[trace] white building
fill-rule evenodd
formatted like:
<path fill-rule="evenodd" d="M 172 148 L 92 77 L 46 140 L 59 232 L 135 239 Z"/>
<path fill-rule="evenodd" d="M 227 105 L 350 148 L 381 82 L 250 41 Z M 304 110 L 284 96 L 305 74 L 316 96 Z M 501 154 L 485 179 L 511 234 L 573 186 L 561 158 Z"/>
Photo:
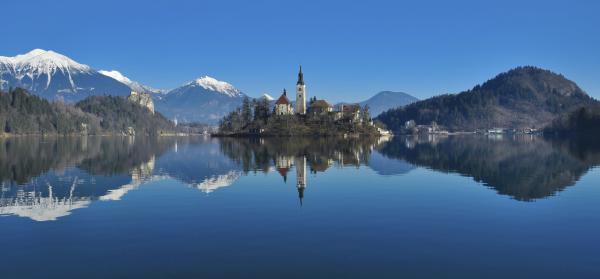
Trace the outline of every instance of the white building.
<path fill-rule="evenodd" d="M 282 94 L 278 99 L 275 104 L 275 114 L 278 115 L 293 115 L 294 111 L 290 102 L 287 96 L 286 90 L 284 89 Z"/>
<path fill-rule="evenodd" d="M 298 75 L 298 79 L 296 87 L 296 99 L 295 110 L 296 114 L 300 114 L 302 115 L 306 114 L 307 109 L 306 106 L 306 88 L 303 77 L 302 67 L 300 65 L 300 69 Z"/>

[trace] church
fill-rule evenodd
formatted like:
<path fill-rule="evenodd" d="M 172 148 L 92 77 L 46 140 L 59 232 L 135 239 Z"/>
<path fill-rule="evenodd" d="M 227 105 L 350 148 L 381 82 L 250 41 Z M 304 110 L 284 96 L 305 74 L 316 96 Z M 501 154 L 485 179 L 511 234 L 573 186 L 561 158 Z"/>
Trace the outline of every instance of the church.
<path fill-rule="evenodd" d="M 275 115 L 291 115 L 296 114 L 305 115 L 307 110 L 306 107 L 306 88 L 301 65 L 298 75 L 298 80 L 296 86 L 296 100 L 295 107 L 292 107 L 292 103 L 288 99 L 286 90 L 284 89 L 282 94 L 277 100 L 275 104 Z"/>
<path fill-rule="evenodd" d="M 288 98 L 286 89 L 284 89 L 282 94 L 275 103 L 274 114 L 278 116 L 295 115 L 299 115 L 311 117 L 320 117 L 327 116 L 331 117 L 336 121 L 343 121 L 352 123 L 361 122 L 361 109 L 359 104 L 347 104 L 341 105 L 334 111 L 333 106 L 325 100 L 319 100 L 315 97 L 311 98 L 307 108 L 306 93 L 306 86 L 304 81 L 304 77 L 301 66 L 300 66 L 297 83 L 296 84 L 296 97 L 294 106 Z"/>

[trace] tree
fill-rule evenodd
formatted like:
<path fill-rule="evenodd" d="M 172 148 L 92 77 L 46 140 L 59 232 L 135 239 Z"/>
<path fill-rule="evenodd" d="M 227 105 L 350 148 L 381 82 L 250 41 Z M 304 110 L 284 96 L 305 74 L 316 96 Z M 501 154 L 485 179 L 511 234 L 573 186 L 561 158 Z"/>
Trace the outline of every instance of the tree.
<path fill-rule="evenodd" d="M 254 121 L 261 121 L 265 124 L 270 116 L 269 103 L 269 101 L 264 98 L 260 100 L 255 102 L 254 107 Z"/>
<path fill-rule="evenodd" d="M 246 97 L 243 99 L 241 115 L 242 119 L 242 125 L 246 125 L 250 123 L 252 120 L 252 110 L 250 101 L 248 97 Z"/>
<path fill-rule="evenodd" d="M 363 108 L 362 118 L 362 122 L 365 123 L 370 123 L 371 119 L 370 111 L 369 110 L 369 106 L 367 105 L 366 104 Z"/>

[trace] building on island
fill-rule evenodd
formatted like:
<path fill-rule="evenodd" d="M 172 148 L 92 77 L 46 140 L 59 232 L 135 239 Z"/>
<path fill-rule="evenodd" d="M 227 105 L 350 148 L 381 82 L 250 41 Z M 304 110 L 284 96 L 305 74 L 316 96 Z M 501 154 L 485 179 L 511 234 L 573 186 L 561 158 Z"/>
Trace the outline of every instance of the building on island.
<path fill-rule="evenodd" d="M 308 114 L 312 116 L 326 115 L 332 112 L 333 110 L 333 106 L 326 101 L 324 100 L 317 100 L 316 97 L 310 101 L 308 110 Z"/>
<path fill-rule="evenodd" d="M 342 119 L 343 119 L 351 123 L 360 123 L 361 121 L 361 109 L 359 104 L 342 104 L 340 107 L 340 111 L 342 115 Z"/>
<path fill-rule="evenodd" d="M 306 87 L 304 81 L 302 69 L 301 65 L 300 68 L 298 75 L 298 79 L 296 87 L 296 99 L 295 110 L 296 114 L 298 114 L 305 115 L 307 110 L 306 107 Z"/>
<path fill-rule="evenodd" d="M 315 97 L 310 98 L 308 104 L 306 101 L 306 86 L 303 74 L 302 67 L 300 66 L 296 88 L 296 98 L 294 106 L 288 99 L 285 88 L 282 95 L 276 101 L 274 110 L 274 114 L 278 116 L 291 115 L 305 115 L 314 118 L 318 117 L 324 119 L 327 117 L 335 121 L 340 121 L 348 123 L 362 123 L 363 119 L 361 106 L 358 104 L 348 104 L 336 105 L 335 107 L 324 99 L 318 99 Z"/>
<path fill-rule="evenodd" d="M 284 89 L 282 94 L 277 100 L 275 104 L 275 114 L 278 115 L 293 115 L 294 111 L 292 106 L 287 96 L 286 90 Z"/>

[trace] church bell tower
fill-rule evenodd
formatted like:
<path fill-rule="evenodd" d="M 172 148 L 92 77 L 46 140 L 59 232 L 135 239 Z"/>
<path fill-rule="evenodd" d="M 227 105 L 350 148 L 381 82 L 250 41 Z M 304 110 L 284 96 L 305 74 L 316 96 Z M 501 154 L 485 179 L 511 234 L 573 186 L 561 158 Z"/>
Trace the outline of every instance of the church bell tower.
<path fill-rule="evenodd" d="M 300 69 L 298 75 L 298 79 L 296 87 L 296 99 L 295 110 L 296 114 L 302 114 L 302 115 L 306 114 L 306 92 L 305 90 L 306 88 L 303 77 L 302 67 L 300 65 Z"/>

